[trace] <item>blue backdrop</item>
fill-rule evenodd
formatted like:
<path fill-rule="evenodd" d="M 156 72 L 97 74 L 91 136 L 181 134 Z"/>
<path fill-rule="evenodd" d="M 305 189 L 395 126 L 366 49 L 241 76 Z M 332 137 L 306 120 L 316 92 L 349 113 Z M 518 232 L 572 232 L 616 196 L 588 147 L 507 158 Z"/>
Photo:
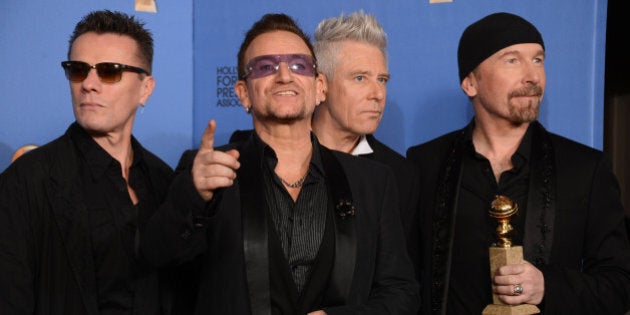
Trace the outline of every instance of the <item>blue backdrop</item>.
<path fill-rule="evenodd" d="M 196 147 L 209 118 L 218 120 L 216 144 L 225 143 L 233 130 L 251 128 L 251 117 L 246 115 L 231 89 L 236 76 L 236 53 L 246 30 L 264 13 L 283 12 L 293 16 L 310 35 L 320 19 L 362 9 L 377 16 L 388 34 L 390 80 L 385 116 L 375 136 L 404 155 L 407 147 L 423 142 L 466 124 L 472 116 L 471 104 L 458 86 L 456 51 L 460 34 L 468 24 L 492 12 L 505 11 L 516 13 L 533 22 L 543 34 L 547 51 L 547 89 L 541 110 L 541 121 L 549 130 L 601 150 L 603 143 L 603 104 L 605 35 L 607 2 L 603 0 L 454 0 L 450 2 L 432 3 L 428 0 L 401 0 L 389 1 L 367 0 L 338 1 L 272 0 L 242 0 L 220 1 L 199 0 L 157 1 L 158 13 L 133 12 L 133 0 L 32 1 L 4 0 L 0 5 L 0 92 L 2 96 L 0 122 L 0 171 L 7 166 L 14 151 L 27 143 L 42 144 L 60 135 L 73 120 L 68 86 L 58 62 L 66 58 L 67 40 L 76 22 L 88 11 L 98 9 L 119 10 L 139 16 L 155 34 L 154 74 L 157 82 L 156 89 L 143 114 L 138 114 L 134 134 L 147 147 L 174 167 L 183 149 Z"/>
<path fill-rule="evenodd" d="M 134 0 L 56 0 L 52 1 L 38 0 L 0 0 L 0 172 L 7 167 L 15 150 L 26 144 L 43 144 L 63 134 L 73 120 L 69 86 L 59 62 L 67 59 L 68 40 L 77 22 L 89 11 L 103 9 L 118 10 L 135 16 L 144 21 L 153 34 L 155 47 L 153 72 L 156 82 L 156 87 L 142 114 L 138 113 L 135 122 L 134 133 L 143 145 L 161 157 L 170 164 L 174 165 L 184 149 L 190 148 L 192 144 L 192 113 L 193 107 L 192 74 L 193 63 L 192 46 L 193 24 L 192 17 L 193 0 L 157 1 L 158 14 L 134 11 Z"/>
<path fill-rule="evenodd" d="M 606 1 L 574 0 L 556 0 L 552 1 L 458 0 L 448 3 L 432 3 L 428 1 L 408 0 L 384 1 L 369 0 L 313 2 L 309 1 L 277 1 L 241 0 L 216 2 L 196 1 L 194 9 L 194 84 L 195 110 L 194 142 L 198 143 L 209 118 L 217 119 L 217 143 L 225 143 L 233 129 L 251 128 L 251 117 L 245 113 L 230 89 L 236 77 L 236 54 L 245 32 L 262 14 L 270 12 L 283 12 L 293 16 L 311 35 L 320 19 L 362 9 L 377 16 L 388 34 L 389 44 L 389 65 L 392 78 L 388 84 L 388 96 L 384 118 L 375 136 L 402 154 L 409 146 L 429 140 L 441 134 L 463 126 L 472 118 L 472 107 L 459 86 L 456 54 L 459 37 L 466 26 L 487 14 L 498 11 L 507 11 L 521 15 L 536 25 L 543 35 L 546 46 L 547 91 L 542 106 L 540 120 L 551 130 L 591 146 L 601 148 L 603 136 L 603 84 L 605 41 Z"/>

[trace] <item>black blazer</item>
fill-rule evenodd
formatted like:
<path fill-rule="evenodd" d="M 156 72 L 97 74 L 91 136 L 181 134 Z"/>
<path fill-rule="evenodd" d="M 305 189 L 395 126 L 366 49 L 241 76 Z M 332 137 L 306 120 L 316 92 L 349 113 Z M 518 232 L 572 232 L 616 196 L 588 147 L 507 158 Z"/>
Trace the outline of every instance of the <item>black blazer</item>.
<path fill-rule="evenodd" d="M 361 154 L 360 156 L 382 163 L 390 167 L 394 174 L 399 193 L 399 201 L 401 214 L 401 218 L 406 239 L 417 237 L 418 230 L 413 226 L 413 222 L 417 221 L 418 195 L 419 179 L 418 170 L 414 163 L 410 162 L 403 156 L 378 140 L 372 135 L 366 135 L 366 139 L 373 151 L 371 154 Z M 252 132 L 251 128 L 250 130 L 235 130 L 232 134 L 229 141 L 231 143 L 237 143 L 246 140 Z M 416 254 L 416 251 L 409 251 L 410 255 Z M 412 256 L 412 261 L 417 258 Z"/>
<path fill-rule="evenodd" d="M 373 151 L 372 154 L 359 155 L 359 156 L 374 160 L 386 165 L 393 171 L 399 192 L 401 217 L 406 240 L 417 238 L 419 231 L 414 223 L 418 221 L 419 184 L 420 180 L 419 171 L 416 165 L 397 152 L 387 146 L 378 140 L 372 135 L 366 135 L 366 138 Z M 410 249 L 409 252 L 411 260 L 415 262 L 418 258 L 414 255 L 418 252 Z"/>
<path fill-rule="evenodd" d="M 609 162 L 601 152 L 557 135 L 548 132 L 536 121 L 529 127 L 532 134 L 531 169 L 527 208 L 520 210 L 526 215 L 523 247 L 525 259 L 534 264 L 542 271 L 545 279 L 545 296 L 540 308 L 544 314 L 624 314 L 628 309 L 628 297 L 630 293 L 630 248 L 624 224 L 624 211 L 620 202 L 620 191 Z M 417 223 L 422 231 L 418 239 L 411 240 L 421 256 L 420 265 L 422 284 L 421 296 L 423 303 L 420 311 L 424 314 L 445 314 L 441 303 L 449 304 L 444 293 L 448 291 L 449 259 L 450 252 L 448 246 L 438 249 L 433 246 L 436 242 L 448 245 L 451 238 L 449 223 L 455 213 L 453 196 L 457 194 L 462 141 L 464 130 L 460 130 L 408 149 L 407 157 L 419 167 L 421 180 L 420 199 L 421 218 Z M 441 226 L 443 232 L 435 230 Z M 432 257 L 440 257 L 438 262 Z"/>
<path fill-rule="evenodd" d="M 63 136 L 22 156 L 6 169 L 0 176 L 0 314 L 21 314 L 98 315 L 97 289 L 86 205 L 77 168 L 80 154 L 71 138 L 71 128 L 80 128 L 74 123 Z M 141 148 L 143 159 L 149 169 L 149 181 L 156 203 L 160 203 L 174 173 L 169 166 L 145 149 Z M 161 298 L 157 295 L 158 285 L 154 287 L 141 289 L 145 292 L 156 291 L 152 301 L 145 301 L 145 308 L 138 311 L 144 314 L 157 314 L 160 302 L 169 303 L 167 298 Z"/>
<path fill-rule="evenodd" d="M 211 201 L 209 207 L 217 210 L 206 217 L 198 215 L 206 206 L 193 186 L 190 169 L 196 151 L 186 152 L 182 158 L 165 204 L 151 220 L 145 233 L 144 250 L 151 261 L 159 265 L 196 262 L 199 284 L 195 314 L 269 314 L 269 254 L 265 196 L 262 188 L 261 157 L 251 138 L 238 144 L 241 165 L 234 185 L 226 188 Z M 347 180 L 356 214 L 343 220 L 334 206 L 329 207 L 335 217 L 334 245 L 335 249 L 334 263 L 326 291 L 326 297 L 321 306 L 330 314 L 415 314 L 419 304 L 417 292 L 418 288 L 405 249 L 405 243 L 397 210 L 398 204 L 396 186 L 390 170 L 380 164 L 341 153 L 328 151 Z M 336 186 L 330 180 L 333 176 L 326 174 L 327 185 Z M 320 146 L 320 150 L 328 150 Z"/>

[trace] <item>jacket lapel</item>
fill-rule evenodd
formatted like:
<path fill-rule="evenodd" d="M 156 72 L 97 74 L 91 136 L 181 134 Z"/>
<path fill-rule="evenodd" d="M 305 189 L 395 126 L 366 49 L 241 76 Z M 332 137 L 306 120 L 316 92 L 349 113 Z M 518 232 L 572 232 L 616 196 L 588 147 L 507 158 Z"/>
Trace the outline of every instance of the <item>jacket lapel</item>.
<path fill-rule="evenodd" d="M 251 136 L 250 139 L 239 146 L 241 165 L 237 173 L 242 213 L 243 227 L 243 246 L 247 280 L 252 314 L 271 314 L 270 295 L 269 268 L 268 237 L 266 207 L 262 169 L 262 158 L 255 145 Z"/>
<path fill-rule="evenodd" d="M 450 279 L 452 248 L 454 237 L 455 219 L 458 206 L 459 192 L 461 184 L 463 168 L 462 158 L 464 149 L 463 146 L 464 136 L 466 127 L 458 132 L 452 145 L 449 149 L 448 154 L 440 174 L 437 188 L 435 206 L 432 218 L 433 223 L 432 238 L 431 271 L 431 287 L 426 289 L 431 290 L 431 301 L 427 301 L 431 306 L 431 310 L 432 314 L 444 314 L 446 310 L 448 286 Z"/>
<path fill-rule="evenodd" d="M 80 179 L 78 177 L 76 168 L 78 163 L 74 154 L 66 154 L 74 151 L 71 144 L 65 148 L 59 150 L 52 169 L 50 181 L 46 187 L 47 192 L 51 205 L 53 216 L 56 222 L 70 266 L 74 273 L 75 279 L 79 287 L 86 310 L 90 314 L 98 314 L 98 309 L 96 297 L 96 284 L 94 272 L 94 263 L 90 243 L 88 218 L 82 196 Z"/>
<path fill-rule="evenodd" d="M 533 132 L 532 137 L 532 144 L 530 168 L 530 180 L 526 213 L 524 244 L 524 258 L 539 267 L 547 263 L 552 244 L 552 236 L 555 214 L 556 186 L 555 165 L 554 152 L 551 141 L 547 132 L 540 123 L 534 122 L 531 127 Z"/>
<path fill-rule="evenodd" d="M 325 299 L 327 305 L 343 305 L 347 300 L 354 273 L 357 251 L 356 219 L 354 217 L 357 211 L 354 207 L 351 191 L 344 171 L 338 160 L 333 155 L 331 151 L 320 145 L 320 149 L 324 170 L 326 175 L 329 199 L 329 209 L 332 208 L 333 212 L 335 228 L 335 256 L 330 281 L 326 292 Z"/>

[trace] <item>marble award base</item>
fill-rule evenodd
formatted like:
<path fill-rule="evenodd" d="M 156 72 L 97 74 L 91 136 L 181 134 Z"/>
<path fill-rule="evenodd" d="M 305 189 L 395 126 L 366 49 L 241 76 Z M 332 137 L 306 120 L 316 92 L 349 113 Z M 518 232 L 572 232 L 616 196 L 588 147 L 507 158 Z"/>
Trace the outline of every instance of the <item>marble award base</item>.
<path fill-rule="evenodd" d="M 513 305 L 504 305 L 490 304 L 485 307 L 482 313 L 484 315 L 515 315 L 536 314 L 541 313 L 537 306 L 529 304 Z"/>
<path fill-rule="evenodd" d="M 489 250 L 490 266 L 491 276 L 493 276 L 496 270 L 500 267 L 509 264 L 513 264 L 522 263 L 523 259 L 523 250 L 522 246 L 513 246 L 509 247 L 490 247 Z M 493 294 L 493 303 L 486 306 L 482 313 L 484 315 L 515 315 L 538 314 L 540 311 L 537 306 L 529 304 L 513 305 L 508 305 L 501 302 L 496 294 Z"/>

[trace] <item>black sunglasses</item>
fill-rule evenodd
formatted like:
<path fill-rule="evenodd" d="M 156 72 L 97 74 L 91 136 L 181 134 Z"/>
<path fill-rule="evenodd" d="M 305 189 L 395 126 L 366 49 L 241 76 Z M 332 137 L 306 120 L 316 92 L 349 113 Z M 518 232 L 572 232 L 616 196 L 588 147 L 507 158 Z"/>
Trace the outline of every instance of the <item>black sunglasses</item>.
<path fill-rule="evenodd" d="M 103 83 L 113 83 L 121 81 L 123 71 L 128 71 L 150 75 L 149 72 L 141 68 L 118 63 L 104 62 L 93 65 L 79 61 L 63 61 L 60 65 L 64 68 L 67 79 L 73 82 L 81 82 L 86 79 L 91 69 L 96 69 L 98 76 Z"/>

